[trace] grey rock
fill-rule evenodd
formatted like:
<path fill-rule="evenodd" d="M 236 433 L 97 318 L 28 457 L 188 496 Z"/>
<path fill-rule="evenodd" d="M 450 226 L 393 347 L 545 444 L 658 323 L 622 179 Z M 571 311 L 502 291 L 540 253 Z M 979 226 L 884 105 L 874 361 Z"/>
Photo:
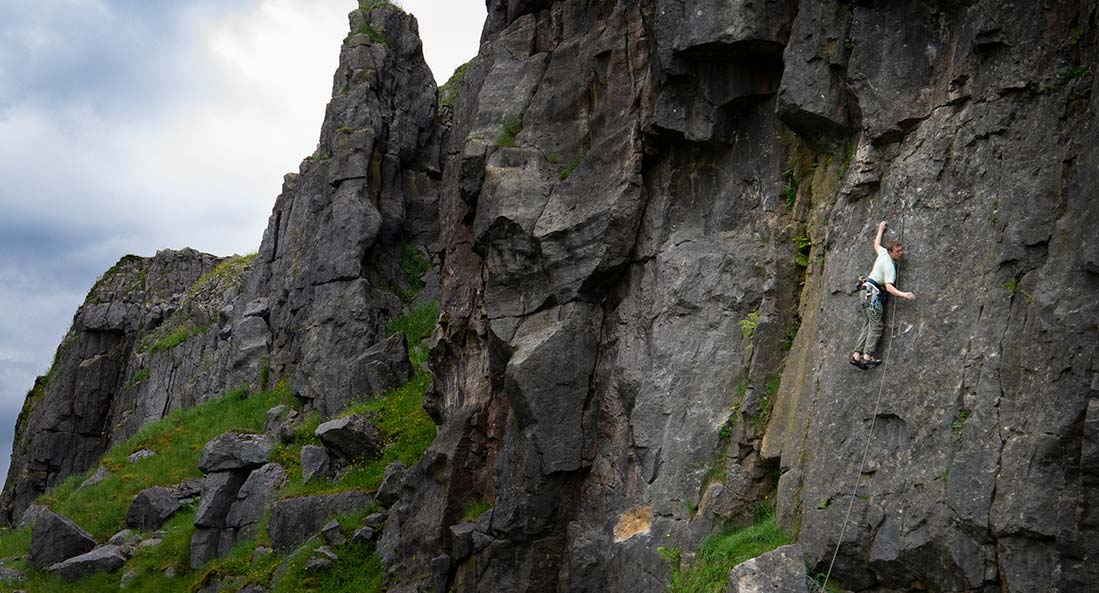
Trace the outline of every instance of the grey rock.
<path fill-rule="evenodd" d="M 273 554 L 273 550 L 271 548 L 263 546 L 258 546 L 254 551 L 252 556 L 252 560 L 253 564 L 259 563 L 269 557 Z"/>
<path fill-rule="evenodd" d="M 126 516 L 126 526 L 130 528 L 145 531 L 158 529 L 182 507 L 178 498 L 167 488 L 158 486 L 143 490 L 134 497 Z"/>
<path fill-rule="evenodd" d="M 9 585 L 14 585 L 22 582 L 26 578 L 24 574 L 17 570 L 5 567 L 0 567 L 0 582 Z"/>
<path fill-rule="evenodd" d="M 347 540 L 343 534 L 339 522 L 334 520 L 325 524 L 321 529 L 321 536 L 326 543 L 331 546 L 337 546 L 345 544 Z"/>
<path fill-rule="evenodd" d="M 361 414 L 350 414 L 350 415 L 323 423 L 316 428 L 315 433 L 327 449 L 346 460 L 353 461 L 377 456 L 381 450 L 381 435 L 379 431 L 367 417 Z"/>
<path fill-rule="evenodd" d="M 107 573 L 114 572 L 122 568 L 126 560 L 118 546 L 106 545 L 95 548 L 88 552 L 51 565 L 46 569 L 49 573 L 57 575 L 66 581 L 74 581 L 85 576 L 98 573 Z"/>
<path fill-rule="evenodd" d="M 80 484 L 79 489 L 85 489 L 101 482 L 111 475 L 111 473 L 106 467 L 100 466 L 95 472 Z"/>
<path fill-rule="evenodd" d="M 219 528 L 226 526 L 226 519 L 232 506 L 237 500 L 237 496 L 242 486 L 248 478 L 249 472 L 233 471 L 223 471 L 207 474 L 200 501 L 195 513 L 195 525 L 200 527 Z"/>
<path fill-rule="evenodd" d="M 446 593 L 448 587 L 449 575 L 451 564 L 451 557 L 443 555 L 432 559 L 430 564 L 435 587 L 434 590 L 438 593 Z"/>
<path fill-rule="evenodd" d="M 407 341 L 403 333 L 397 333 L 372 347 L 352 361 L 351 389 L 354 393 L 368 396 L 401 386 L 412 376 L 412 368 L 409 358 Z"/>
<path fill-rule="evenodd" d="M 300 461 L 302 469 L 302 479 L 304 483 L 308 483 L 315 478 L 325 478 L 332 477 L 331 460 L 326 448 L 312 445 L 304 445 L 301 450 Z"/>
<path fill-rule="evenodd" d="M 231 432 L 218 436 L 210 441 L 204 446 L 199 463 L 199 468 L 203 473 L 220 472 L 231 470 L 249 470 L 258 468 L 267 463 L 274 445 L 270 438 L 265 435 L 235 433 Z"/>
<path fill-rule="evenodd" d="M 366 545 L 373 541 L 377 537 L 377 532 L 373 529 L 369 527 L 363 527 L 354 531 L 352 535 L 352 542 L 358 545 Z"/>
<path fill-rule="evenodd" d="M 147 449 L 142 449 L 133 453 L 126 458 L 129 463 L 135 463 L 141 460 L 153 457 L 157 455 L 157 453 L 151 450 Z"/>
<path fill-rule="evenodd" d="M 796 546 L 783 546 L 760 556 L 742 563 L 733 568 L 729 575 L 726 593 L 808 593 L 804 559 L 800 547 Z"/>
<path fill-rule="evenodd" d="M 269 299 L 265 298 L 257 298 L 247 304 L 244 310 L 243 317 L 251 317 L 256 316 L 265 318 L 269 315 L 270 309 Z"/>
<path fill-rule="evenodd" d="M 283 467 L 276 463 L 269 463 L 251 473 L 236 494 L 237 500 L 232 503 L 225 520 L 225 526 L 239 530 L 239 537 L 249 537 L 252 533 L 255 525 L 263 516 L 268 504 L 276 498 L 278 490 L 287 482 L 287 476 Z"/>
<path fill-rule="evenodd" d="M 129 529 L 125 529 L 114 534 L 107 542 L 109 545 L 113 545 L 121 547 L 127 545 L 134 545 L 141 541 L 142 538 L 140 534 Z"/>
<path fill-rule="evenodd" d="M 151 538 L 146 540 L 141 541 L 137 546 L 138 549 L 149 549 L 154 548 L 162 544 L 163 540 L 159 538 Z"/>
<path fill-rule="evenodd" d="M 196 570 L 208 562 L 219 557 L 219 548 L 221 540 L 221 530 L 216 528 L 199 527 L 195 531 L 190 543 L 190 550 L 189 565 L 192 570 Z"/>
<path fill-rule="evenodd" d="M 129 587 L 135 579 L 139 576 L 138 573 L 132 570 L 130 570 L 125 572 L 122 576 L 120 580 L 119 589 L 125 589 Z"/>
<path fill-rule="evenodd" d="M 364 526 L 369 527 L 377 531 L 380 530 L 387 520 L 388 515 L 384 512 L 377 512 L 369 514 L 364 520 Z"/>
<path fill-rule="evenodd" d="M 274 407 L 267 411 L 263 429 L 263 434 L 276 434 L 279 427 L 285 418 L 286 414 L 290 411 L 290 407 L 286 405 L 280 405 Z"/>
<path fill-rule="evenodd" d="M 296 547 L 318 532 L 334 516 L 360 511 L 369 504 L 369 496 L 361 492 L 346 492 L 337 494 L 301 497 L 279 501 L 271 506 L 268 527 L 272 545 L 277 550 L 285 552 Z"/>
<path fill-rule="evenodd" d="M 200 496 L 205 482 L 204 478 L 188 479 L 167 489 L 175 497 L 181 501 L 191 499 Z"/>
<path fill-rule="evenodd" d="M 33 525 L 34 522 L 37 517 L 44 512 L 49 510 L 48 507 L 41 505 L 29 505 L 22 514 L 16 526 L 20 529 Z"/>
<path fill-rule="evenodd" d="M 27 560 L 29 565 L 42 570 L 56 563 L 81 555 L 94 549 L 96 545 L 94 538 L 70 520 L 51 511 L 45 510 L 40 512 L 34 520 L 31 530 L 31 538 Z"/>
<path fill-rule="evenodd" d="M 389 507 L 397 500 L 407 467 L 402 463 L 397 461 L 387 465 L 384 472 L 382 481 L 375 495 L 376 502 L 383 507 Z"/>

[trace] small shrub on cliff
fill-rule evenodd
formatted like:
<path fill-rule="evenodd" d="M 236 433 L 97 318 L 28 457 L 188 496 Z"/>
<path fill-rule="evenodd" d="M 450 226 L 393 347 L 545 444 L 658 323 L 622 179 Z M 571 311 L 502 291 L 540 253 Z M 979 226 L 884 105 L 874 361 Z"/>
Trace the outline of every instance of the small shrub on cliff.
<path fill-rule="evenodd" d="M 502 125 L 501 131 L 495 141 L 496 147 L 514 147 L 516 144 L 516 139 L 522 130 L 522 122 L 518 115 L 513 114 L 506 117 Z"/>
<path fill-rule="evenodd" d="M 163 338 L 153 343 L 149 348 L 149 353 L 156 353 L 170 350 L 189 340 L 194 337 L 204 334 L 209 328 L 196 326 L 187 323 L 175 329 L 174 331 Z"/>

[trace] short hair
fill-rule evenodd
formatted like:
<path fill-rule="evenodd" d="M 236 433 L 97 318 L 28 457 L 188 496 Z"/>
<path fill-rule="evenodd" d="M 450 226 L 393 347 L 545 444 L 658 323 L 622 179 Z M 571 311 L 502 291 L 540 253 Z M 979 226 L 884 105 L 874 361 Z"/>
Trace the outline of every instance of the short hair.
<path fill-rule="evenodd" d="M 897 240 L 889 240 L 884 243 L 884 245 L 887 251 L 891 252 L 898 247 L 902 247 L 902 243 Z"/>

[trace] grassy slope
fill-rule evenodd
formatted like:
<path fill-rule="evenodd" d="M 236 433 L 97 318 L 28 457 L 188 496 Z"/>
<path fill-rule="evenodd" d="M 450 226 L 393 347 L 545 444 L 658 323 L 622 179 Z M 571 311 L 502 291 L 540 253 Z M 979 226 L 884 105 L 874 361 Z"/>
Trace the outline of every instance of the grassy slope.
<path fill-rule="evenodd" d="M 196 465 L 203 446 L 212 438 L 229 430 L 260 432 L 268 409 L 279 404 L 295 404 L 287 386 L 282 382 L 273 390 L 249 397 L 241 389 L 195 408 L 176 411 L 108 452 L 100 463 L 112 471 L 111 478 L 81 491 L 78 486 L 89 474 L 69 477 L 37 501 L 71 518 L 102 542 L 124 527 L 124 518 L 134 494 L 154 485 L 173 485 L 190 478 L 202 477 Z M 354 404 L 344 413 L 367 411 L 376 412 L 386 445 L 382 458 L 357 464 L 337 478 L 301 485 L 300 448 L 305 444 L 318 444 L 313 432 L 320 418 L 309 416 L 290 445 L 277 447 L 273 457 L 287 469 L 291 481 L 280 494 L 284 497 L 359 489 L 370 491 L 377 489 L 386 464 L 397 459 L 411 466 L 434 440 L 435 426 L 422 409 L 423 395 L 431 379 L 426 367 L 426 339 L 434 323 L 436 307 L 430 302 L 392 321 L 389 333 L 404 332 L 411 343 L 415 375 L 404 386 Z M 163 527 L 167 534 L 161 546 L 136 553 L 123 570 L 110 575 L 97 575 L 70 584 L 30 569 L 22 561 L 8 564 L 29 574 L 26 582 L 16 587 L 0 584 L 0 593 L 22 588 L 30 592 L 52 593 L 118 591 L 121 575 L 131 570 L 138 574 L 126 590 L 140 592 L 186 593 L 217 577 L 237 576 L 244 582 L 268 583 L 283 558 L 275 555 L 253 564 L 252 550 L 268 541 L 264 526 L 255 539 L 241 542 L 228 558 L 216 561 L 200 571 L 188 572 L 189 544 L 193 531 L 193 508 L 185 508 Z M 383 569 L 371 549 L 349 544 L 335 550 L 341 559 L 328 570 L 305 572 L 304 564 L 316 542 L 288 562 L 273 591 L 381 591 Z M 0 558 L 25 556 L 29 545 L 29 529 L 0 531 Z M 132 453 L 145 447 L 159 454 L 132 464 L 125 459 Z M 361 524 L 361 517 L 344 519 L 348 530 Z"/>

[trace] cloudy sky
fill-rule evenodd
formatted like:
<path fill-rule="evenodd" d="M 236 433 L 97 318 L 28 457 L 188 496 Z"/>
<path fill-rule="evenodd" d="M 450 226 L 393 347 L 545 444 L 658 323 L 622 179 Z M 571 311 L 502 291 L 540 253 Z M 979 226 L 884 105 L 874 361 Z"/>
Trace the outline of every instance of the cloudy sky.
<path fill-rule="evenodd" d="M 314 150 L 342 40 L 348 31 L 347 13 L 357 6 L 353 0 L 4 0 L 0 4 L 0 481 L 6 474 L 15 419 L 35 375 L 44 372 L 76 309 L 99 274 L 125 254 L 152 255 L 157 249 L 190 247 L 220 255 L 255 252 L 283 176 Z M 402 0 L 404 8 L 418 17 L 427 61 L 442 83 L 458 65 L 475 55 L 485 12 L 484 0 Z"/>

